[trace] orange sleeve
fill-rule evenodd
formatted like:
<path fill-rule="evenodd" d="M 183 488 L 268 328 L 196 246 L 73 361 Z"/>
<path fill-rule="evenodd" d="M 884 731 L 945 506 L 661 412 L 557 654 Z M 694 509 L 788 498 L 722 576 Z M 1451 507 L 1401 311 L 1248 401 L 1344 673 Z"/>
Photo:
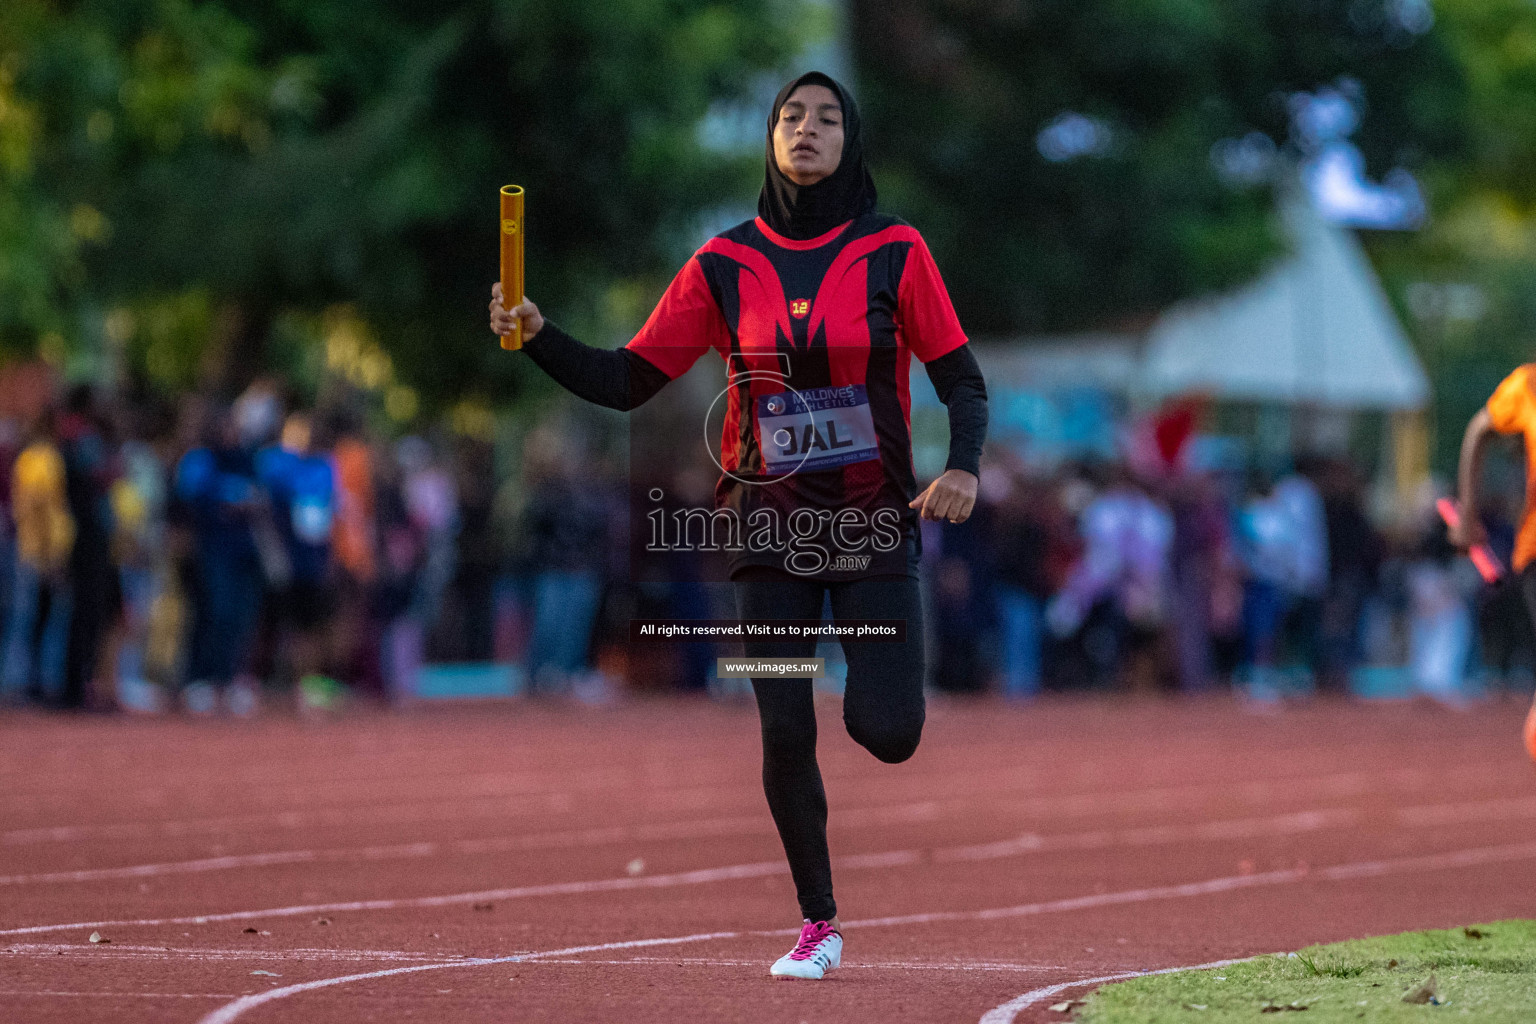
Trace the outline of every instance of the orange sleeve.
<path fill-rule="evenodd" d="M 1529 420 L 1533 401 L 1530 378 L 1531 364 L 1526 364 L 1518 368 L 1501 383 L 1486 404 L 1492 427 L 1500 433 L 1510 434 L 1523 432 Z"/>

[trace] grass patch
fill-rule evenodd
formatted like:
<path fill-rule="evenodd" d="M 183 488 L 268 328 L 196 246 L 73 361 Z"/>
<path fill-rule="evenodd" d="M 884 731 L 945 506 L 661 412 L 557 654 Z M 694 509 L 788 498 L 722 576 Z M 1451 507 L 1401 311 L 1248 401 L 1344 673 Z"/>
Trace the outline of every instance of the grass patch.
<path fill-rule="evenodd" d="M 1536 1021 L 1536 921 L 1514 920 L 1456 929 L 1420 931 L 1311 947 L 1291 954 L 1265 956 L 1223 968 L 1144 977 L 1102 987 L 1089 996 L 1074 1017 L 1081 1024 L 1217 1024 L 1221 1022 L 1304 1024 L 1376 1024 L 1380 1022 L 1474 1021 L 1480 1024 L 1531 1024 Z"/>

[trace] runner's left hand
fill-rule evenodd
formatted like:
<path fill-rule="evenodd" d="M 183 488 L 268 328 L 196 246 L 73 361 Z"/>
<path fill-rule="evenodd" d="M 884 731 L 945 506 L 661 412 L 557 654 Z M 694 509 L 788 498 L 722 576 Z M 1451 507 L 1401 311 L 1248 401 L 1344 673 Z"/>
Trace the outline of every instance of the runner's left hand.
<path fill-rule="evenodd" d="M 908 507 L 919 510 L 921 518 L 932 520 L 946 520 L 954 524 L 962 523 L 970 517 L 976 498 L 978 482 L 977 477 L 967 471 L 949 468 L 910 503 Z"/>

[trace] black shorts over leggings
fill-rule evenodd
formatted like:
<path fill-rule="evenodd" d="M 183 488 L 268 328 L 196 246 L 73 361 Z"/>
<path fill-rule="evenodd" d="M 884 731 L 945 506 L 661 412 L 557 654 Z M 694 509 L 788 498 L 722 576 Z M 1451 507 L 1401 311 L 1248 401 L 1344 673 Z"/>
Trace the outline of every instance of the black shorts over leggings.
<path fill-rule="evenodd" d="M 923 628 L 918 580 L 910 576 L 880 576 L 845 582 L 820 582 L 766 569 L 749 569 L 736 578 L 737 608 L 742 619 L 821 619 L 824 592 L 830 591 L 833 620 L 906 619 L 905 641 L 849 642 L 844 647 L 848 670 L 843 709 L 844 722 L 850 736 L 882 761 L 895 764 L 913 756 L 925 718 Z M 836 916 L 826 832 L 827 802 L 816 758 L 816 719 L 810 678 L 753 678 L 752 683 L 761 718 L 764 790 L 791 868 L 802 916 L 815 922 Z M 750 658 L 808 658 L 814 655 L 815 638 L 796 641 L 744 640 L 744 655 Z"/>

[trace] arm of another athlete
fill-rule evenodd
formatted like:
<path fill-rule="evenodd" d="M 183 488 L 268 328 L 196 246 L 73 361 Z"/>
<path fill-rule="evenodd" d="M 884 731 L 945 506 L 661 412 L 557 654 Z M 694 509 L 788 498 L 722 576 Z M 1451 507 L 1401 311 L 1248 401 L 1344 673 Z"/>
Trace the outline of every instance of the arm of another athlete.
<path fill-rule="evenodd" d="M 1459 527 L 1448 534 L 1451 542 L 1460 548 L 1468 548 L 1483 540 L 1483 532 L 1478 514 L 1478 488 L 1482 456 L 1491 434 L 1529 434 L 1536 424 L 1536 394 L 1531 376 L 1536 364 L 1526 364 L 1519 367 L 1501 382 L 1482 409 L 1471 419 L 1464 434 L 1458 470 Z"/>
<path fill-rule="evenodd" d="M 502 336 L 510 334 L 516 322 L 521 319 L 526 339 L 522 348 L 536 364 L 570 392 L 583 399 L 608 408 L 625 411 L 638 407 L 653 396 L 672 378 L 631 349 L 605 350 L 584 345 L 544 319 L 535 304 L 526 298 L 510 310 L 503 308 L 500 282 L 493 285 L 490 307 L 490 324 L 493 332 Z"/>
<path fill-rule="evenodd" d="M 1478 411 L 1468 423 L 1462 442 L 1458 470 L 1458 501 L 1460 514 L 1454 527 L 1448 527 L 1448 538 L 1453 545 L 1461 549 L 1468 549 L 1485 539 L 1479 515 L 1477 491 L 1483 453 L 1489 440 L 1495 432 L 1487 407 Z"/>

